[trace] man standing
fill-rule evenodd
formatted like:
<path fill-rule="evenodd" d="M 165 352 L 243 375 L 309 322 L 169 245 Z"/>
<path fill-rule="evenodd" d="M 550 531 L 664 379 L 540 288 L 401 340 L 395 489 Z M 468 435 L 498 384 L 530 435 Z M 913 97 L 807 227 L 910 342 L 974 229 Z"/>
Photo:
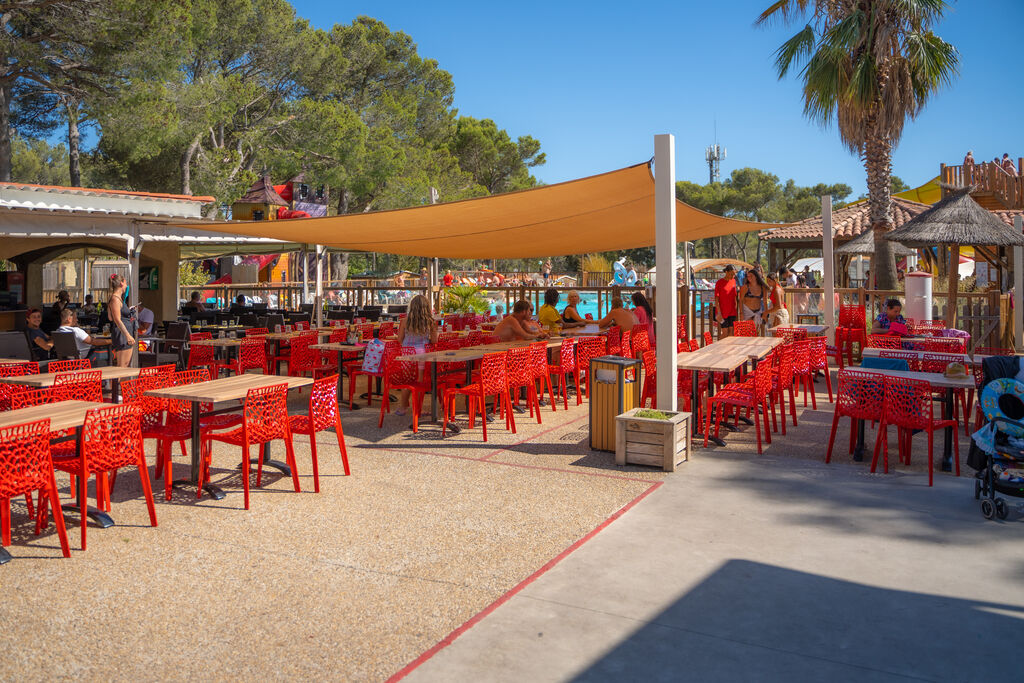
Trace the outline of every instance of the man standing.
<path fill-rule="evenodd" d="M 813 288 L 817 286 L 815 278 L 813 273 L 808 266 L 805 265 L 803 274 L 804 276 L 805 283 L 808 288 Z"/>
<path fill-rule="evenodd" d="M 737 317 L 737 288 L 735 280 L 735 269 L 731 264 L 727 264 L 724 269 L 723 277 L 716 282 L 714 300 L 716 312 L 715 316 L 720 328 L 720 337 L 731 336 L 731 329 Z"/>
<path fill-rule="evenodd" d="M 454 277 L 451 270 L 446 270 L 445 274 L 443 277 L 443 281 L 444 287 L 452 287 L 454 283 Z"/>

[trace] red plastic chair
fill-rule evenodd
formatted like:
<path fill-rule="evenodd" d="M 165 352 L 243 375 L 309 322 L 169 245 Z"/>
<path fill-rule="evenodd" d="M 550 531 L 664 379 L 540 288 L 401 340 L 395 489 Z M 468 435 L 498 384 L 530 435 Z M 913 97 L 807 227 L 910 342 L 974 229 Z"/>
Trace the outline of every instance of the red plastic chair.
<path fill-rule="evenodd" d="M 507 366 L 508 385 L 512 395 L 512 403 L 518 406 L 519 389 L 525 389 L 526 401 L 530 416 L 536 415 L 538 424 L 542 424 L 537 386 L 534 375 L 534 347 L 530 345 L 508 349 Z"/>
<path fill-rule="evenodd" d="M 356 326 L 360 342 L 366 342 L 372 340 L 374 337 L 374 323 L 361 323 Z"/>
<path fill-rule="evenodd" d="M 0 363 L 0 378 L 11 377 L 16 377 L 39 373 L 38 363 Z M 25 391 L 23 386 L 8 383 L 4 382 L 0 382 L 0 411 L 11 410 L 11 398 L 13 394 Z"/>
<path fill-rule="evenodd" d="M 622 337 L 622 330 L 617 326 L 613 326 L 608 329 L 606 337 L 606 350 L 609 355 L 621 355 Z"/>
<path fill-rule="evenodd" d="M 294 331 L 306 331 L 311 329 L 311 323 L 307 321 L 296 321 L 294 324 Z"/>
<path fill-rule="evenodd" d="M 713 339 L 712 335 L 710 331 L 705 331 L 703 335 L 704 341 L 704 346 L 712 345 Z"/>
<path fill-rule="evenodd" d="M 251 328 L 247 328 L 244 332 L 244 336 L 247 338 L 252 337 L 261 337 L 269 334 L 268 328 L 262 327 L 255 327 Z"/>
<path fill-rule="evenodd" d="M 944 373 L 949 364 L 954 363 L 966 364 L 964 355 L 954 353 L 930 353 L 926 352 L 921 355 L 920 370 L 924 372 L 937 373 Z M 952 391 L 954 395 L 952 419 L 959 422 L 960 411 L 962 410 L 965 434 L 970 437 L 970 428 L 971 414 L 968 407 L 973 404 L 973 389 L 956 388 Z M 935 400 L 945 400 L 945 390 L 940 388 L 933 391 Z"/>
<path fill-rule="evenodd" d="M 560 345 L 559 364 L 549 364 L 547 370 L 549 378 L 553 379 L 555 375 L 560 376 L 559 391 L 563 398 L 564 409 L 568 409 L 568 389 L 567 380 L 569 376 L 573 377 L 576 390 L 577 405 L 582 404 L 582 395 L 578 389 L 580 381 L 573 346 L 573 341 L 565 338 Z M 626 351 L 629 347 L 629 332 L 624 332 L 622 339 L 622 348 Z"/>
<path fill-rule="evenodd" d="M 684 313 L 683 315 L 677 315 L 677 342 L 688 342 L 688 334 L 687 317 Z"/>
<path fill-rule="evenodd" d="M 354 363 L 346 363 L 345 366 L 349 374 L 349 404 L 350 410 L 354 410 L 354 400 L 357 382 L 360 376 L 367 378 L 367 406 L 372 406 L 373 390 L 373 379 L 379 379 L 383 380 L 389 361 L 399 354 L 400 348 L 397 340 L 389 340 L 384 342 L 384 349 L 381 363 L 377 371 L 365 371 L 361 369 L 362 361 L 358 361 Z"/>
<path fill-rule="evenodd" d="M 786 394 L 788 390 L 791 416 L 794 427 L 798 426 L 797 421 L 795 399 L 795 386 L 794 366 L 797 350 L 794 344 L 785 344 L 778 350 L 778 359 L 773 378 L 772 393 L 773 399 L 780 405 L 781 433 L 786 436 L 786 420 L 785 416 L 786 404 Z"/>
<path fill-rule="evenodd" d="M 710 432 L 712 415 L 718 407 L 718 413 L 715 424 L 715 437 L 718 437 L 721 422 L 727 407 L 737 409 L 744 408 L 753 413 L 755 426 L 758 453 L 762 454 L 761 420 L 763 416 L 766 442 L 771 444 L 771 432 L 768 421 L 768 413 L 772 410 L 773 420 L 775 414 L 771 407 L 770 394 L 772 387 L 773 364 L 766 359 L 759 364 L 753 373 L 753 384 L 741 385 L 734 388 L 729 384 L 710 399 L 707 414 L 704 447 L 706 448 Z"/>
<path fill-rule="evenodd" d="M 534 382 L 538 383 L 539 389 L 538 404 L 539 406 L 539 400 L 544 398 L 545 386 L 547 394 L 553 412 L 556 412 L 556 403 L 550 376 L 548 370 L 547 342 L 543 341 L 539 341 L 531 343 L 529 348 L 531 349 L 530 360 L 531 374 Z M 603 338 L 599 338 L 603 343 Z"/>
<path fill-rule="evenodd" d="M 397 333 L 395 322 L 387 321 L 381 323 L 377 333 L 378 339 L 384 340 L 396 336 L 396 331 Z"/>
<path fill-rule="evenodd" d="M 856 435 L 856 420 L 877 421 L 881 420 L 885 393 L 884 384 L 886 376 L 880 373 L 876 373 L 846 370 L 839 370 L 838 377 L 837 398 L 825 462 L 830 462 L 835 437 L 840 417 L 851 417 L 849 452 L 853 452 Z"/>
<path fill-rule="evenodd" d="M 4 546 L 11 545 L 10 509 L 9 502 L 12 497 L 25 495 L 28 502 L 28 510 L 30 517 L 34 516 L 31 501 L 32 492 L 39 491 L 40 508 L 45 500 L 53 508 L 63 556 L 69 559 L 70 550 L 50 452 L 50 419 L 36 421 L 0 429 L 0 542 Z"/>
<path fill-rule="evenodd" d="M 66 401 L 71 400 L 102 402 L 102 370 L 60 373 L 55 376 L 52 388 L 54 394 L 58 397 L 54 400 Z"/>
<path fill-rule="evenodd" d="M 591 383 L 590 372 L 590 359 L 607 355 L 607 341 L 605 337 L 596 336 L 592 337 L 582 337 L 577 340 L 577 368 L 581 378 L 581 382 L 585 380 L 586 390 L 586 396 L 589 400 Z"/>
<path fill-rule="evenodd" d="M 753 337 L 757 336 L 756 323 L 752 320 L 748 320 L 742 321 L 738 320 L 733 323 L 733 332 L 734 336 L 743 337 Z"/>
<path fill-rule="evenodd" d="M 121 468 L 135 466 L 138 470 L 152 526 L 157 527 L 157 519 L 143 447 L 139 406 L 122 404 L 108 407 L 91 409 L 87 412 L 82 429 L 78 453 L 72 456 L 54 458 L 53 464 L 55 468 L 77 478 L 79 483 L 78 501 L 81 517 L 81 536 L 82 550 L 86 550 L 88 500 L 87 495 L 87 483 L 89 476 L 96 475 L 96 493 L 97 507 L 103 510 L 110 510 L 110 480 L 107 475 Z M 45 523 L 47 512 L 45 498 L 37 522 L 37 531 Z"/>
<path fill-rule="evenodd" d="M 483 441 L 487 442 L 486 397 L 491 396 L 497 397 L 495 403 L 505 418 L 507 428 L 516 433 L 514 418 L 509 399 L 506 362 L 507 352 L 498 352 L 484 355 L 482 360 L 479 380 L 467 386 L 447 389 L 444 393 L 443 398 L 445 419 L 442 428 L 442 436 L 446 435 L 446 426 L 454 412 L 454 400 L 459 395 L 466 395 L 470 429 L 474 427 L 476 410 L 478 405 L 482 418 Z"/>
<path fill-rule="evenodd" d="M 639 330 L 631 333 L 632 343 L 632 358 L 642 358 L 644 353 L 651 349 L 649 337 L 646 330 Z"/>
<path fill-rule="evenodd" d="M 23 390 L 16 393 L 11 396 L 11 408 L 14 410 L 55 402 L 61 400 L 59 393 L 53 391 L 52 387 L 46 387 L 46 388 L 30 389 Z"/>
<path fill-rule="evenodd" d="M 957 353 L 961 354 L 966 353 L 966 339 L 955 337 L 936 337 L 915 342 L 915 347 L 919 344 L 923 347 L 920 349 L 926 352 L 941 353 Z"/>
<path fill-rule="evenodd" d="M 772 331 L 774 337 L 784 339 L 785 344 L 791 344 L 796 341 L 800 341 L 808 339 L 807 330 L 800 328 L 779 327 Z"/>
<path fill-rule="evenodd" d="M 337 384 L 340 376 L 336 374 L 315 380 L 312 389 L 307 414 L 291 415 L 289 419 L 292 435 L 300 434 L 309 436 L 310 443 L 315 492 L 320 493 L 318 471 L 317 442 L 316 434 L 332 427 L 334 427 L 345 475 L 351 475 L 337 399 Z"/>
<path fill-rule="evenodd" d="M 186 370 L 205 369 L 208 373 L 211 380 L 219 376 L 221 368 L 226 367 L 228 364 L 216 359 L 216 351 L 215 346 L 190 344 Z M 190 334 L 190 341 L 212 340 L 212 333 L 194 333 Z"/>
<path fill-rule="evenodd" d="M 288 372 L 289 376 L 304 376 L 308 373 L 314 380 L 330 374 L 337 374 L 338 370 L 336 363 L 326 359 L 319 350 L 310 348 L 312 344 L 318 343 L 318 334 L 314 332 L 294 338 L 291 343 L 291 351 Z"/>
<path fill-rule="evenodd" d="M 140 368 L 139 377 L 145 377 L 162 374 L 171 374 L 176 371 L 176 366 L 173 364 L 166 364 L 162 365 L 159 365 Z"/>
<path fill-rule="evenodd" d="M 47 367 L 47 373 L 56 373 L 71 372 L 81 370 L 90 370 L 92 366 L 90 359 L 69 359 L 65 360 L 59 360 L 51 361 Z"/>
<path fill-rule="evenodd" d="M 921 370 L 921 361 L 920 356 L 917 352 L 910 351 L 887 349 L 883 349 L 879 351 L 878 356 L 882 358 L 889 358 L 905 360 L 908 365 L 908 370 L 917 372 Z"/>
<path fill-rule="evenodd" d="M 867 346 L 867 324 L 865 307 L 860 305 L 841 305 L 836 331 L 836 342 L 839 353 L 846 352 L 848 365 L 853 365 L 853 343 L 860 344 L 861 349 Z"/>
<path fill-rule="evenodd" d="M 867 347 L 874 348 L 897 350 L 902 350 L 902 337 L 895 335 L 876 335 L 868 335 Z"/>
<path fill-rule="evenodd" d="M 811 386 L 813 391 L 813 380 L 815 375 L 819 370 L 823 373 L 826 383 L 830 403 L 834 402 L 831 380 L 831 375 L 828 367 L 827 340 L 824 336 L 808 337 L 805 342 L 808 346 L 809 364 L 811 375 Z"/>
<path fill-rule="evenodd" d="M 641 358 L 643 371 L 644 375 L 640 399 L 640 408 L 647 408 L 647 400 L 650 399 L 652 408 L 657 408 L 657 383 L 656 360 L 656 352 L 652 350 L 648 350 L 642 354 Z"/>
<path fill-rule="evenodd" d="M 385 413 L 390 411 L 390 391 L 410 390 L 410 407 L 413 419 L 413 432 L 418 433 L 418 423 L 422 408 L 422 401 L 424 396 L 430 393 L 431 387 L 429 379 L 423 380 L 419 379 L 419 365 L 418 361 L 398 360 L 399 356 L 416 354 L 416 347 L 401 347 L 399 351 L 386 358 L 383 367 L 383 375 L 384 379 L 382 393 L 381 408 L 378 427 L 382 428 Z"/>
<path fill-rule="evenodd" d="M 242 474 L 244 490 L 244 508 L 249 510 L 250 484 L 250 446 L 259 446 L 279 439 L 285 442 L 287 464 L 291 469 L 294 491 L 301 492 L 295 460 L 290 423 L 287 413 L 287 397 L 288 385 L 284 383 L 270 386 L 251 389 L 247 392 L 241 426 L 226 432 L 207 432 L 201 435 L 203 450 L 199 489 L 208 481 L 212 444 L 218 442 L 239 446 L 242 450 Z M 261 487 L 263 458 L 258 456 L 256 487 Z"/>
<path fill-rule="evenodd" d="M 236 359 L 224 367 L 238 375 L 245 374 L 248 370 L 259 369 L 265 374 L 270 374 L 266 349 L 266 342 L 263 335 L 249 335 L 247 330 L 247 336 L 241 340 Z"/>
<path fill-rule="evenodd" d="M 803 388 L 803 394 L 804 406 L 807 407 L 809 393 L 811 398 L 812 409 L 816 410 L 816 395 L 813 380 L 814 373 L 811 367 L 811 339 L 794 342 L 793 372 L 796 383 Z"/>
<path fill-rule="evenodd" d="M 871 473 L 876 471 L 880 447 L 884 449 L 884 472 L 888 473 L 888 441 L 887 426 L 896 425 L 901 459 L 909 466 L 911 455 L 913 434 L 917 431 L 926 431 L 928 436 L 928 456 L 929 486 L 933 486 L 933 443 L 935 430 L 950 427 L 956 430 L 957 422 L 952 419 L 936 419 L 934 415 L 934 404 L 931 385 L 927 382 L 907 378 L 886 376 L 884 384 L 885 390 L 885 397 L 879 429 L 879 438 L 876 442 L 871 468 Z M 956 473 L 960 477 L 959 452 L 959 441 L 954 434 Z"/>

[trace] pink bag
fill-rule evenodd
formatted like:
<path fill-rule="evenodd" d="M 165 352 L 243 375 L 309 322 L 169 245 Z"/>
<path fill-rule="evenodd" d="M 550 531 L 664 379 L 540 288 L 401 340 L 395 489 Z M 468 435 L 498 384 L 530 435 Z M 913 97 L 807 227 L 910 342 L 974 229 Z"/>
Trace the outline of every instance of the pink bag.
<path fill-rule="evenodd" d="M 364 354 L 362 368 L 362 372 L 377 373 L 381 372 L 385 345 L 380 339 L 374 339 L 367 342 Z"/>

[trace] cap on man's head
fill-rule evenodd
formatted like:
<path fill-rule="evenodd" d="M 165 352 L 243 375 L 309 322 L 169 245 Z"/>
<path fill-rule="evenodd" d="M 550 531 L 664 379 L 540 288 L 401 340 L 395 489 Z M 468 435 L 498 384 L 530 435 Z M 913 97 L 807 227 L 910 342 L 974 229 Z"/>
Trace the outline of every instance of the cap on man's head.
<path fill-rule="evenodd" d="M 733 271 L 735 270 L 733 265 L 731 264 L 727 264 L 724 268 L 724 272 L 728 272 Z"/>

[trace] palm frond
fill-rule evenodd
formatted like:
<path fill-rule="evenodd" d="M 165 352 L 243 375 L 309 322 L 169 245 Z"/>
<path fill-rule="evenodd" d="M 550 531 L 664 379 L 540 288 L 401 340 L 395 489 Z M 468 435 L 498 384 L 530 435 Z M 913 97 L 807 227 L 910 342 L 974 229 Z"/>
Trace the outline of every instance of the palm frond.
<path fill-rule="evenodd" d="M 777 21 L 783 23 L 789 23 L 796 17 L 801 15 L 806 12 L 807 6 L 812 0 L 777 0 L 763 12 L 759 16 L 754 25 L 762 25 L 770 22 Z"/>
<path fill-rule="evenodd" d="M 816 40 L 813 28 L 808 24 L 805 28 L 783 43 L 775 53 L 775 65 L 780 79 L 785 77 L 794 63 L 800 63 L 812 54 Z"/>
<path fill-rule="evenodd" d="M 939 20 L 944 12 L 949 6 L 946 0 L 892 0 L 893 10 L 900 16 L 905 18 L 914 30 L 919 30 L 929 27 Z"/>

